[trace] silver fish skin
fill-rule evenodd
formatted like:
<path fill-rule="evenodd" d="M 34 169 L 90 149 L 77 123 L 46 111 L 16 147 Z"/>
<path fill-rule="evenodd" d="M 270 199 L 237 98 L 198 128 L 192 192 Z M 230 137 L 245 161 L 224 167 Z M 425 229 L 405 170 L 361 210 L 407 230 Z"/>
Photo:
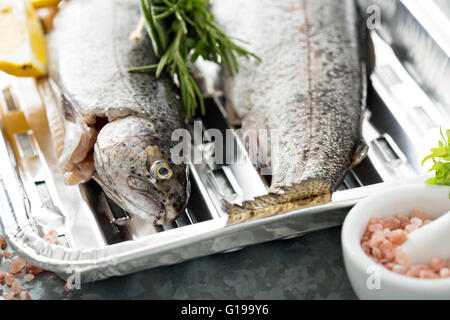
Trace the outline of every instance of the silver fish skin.
<path fill-rule="evenodd" d="M 56 149 L 60 167 L 68 184 L 84 183 L 93 176 L 109 197 L 125 210 L 144 219 L 160 224 L 172 221 L 182 212 L 189 198 L 189 184 L 187 170 L 185 164 L 175 165 L 171 160 L 170 150 L 174 143 L 170 140 L 172 132 L 184 126 L 180 100 L 175 86 L 169 77 L 157 79 L 152 72 L 144 73 L 128 73 L 129 68 L 156 63 L 157 59 L 153 52 L 150 40 L 146 35 L 138 42 L 128 39 L 140 17 L 139 0 L 77 0 L 63 2 L 55 19 L 53 29 L 47 40 L 49 55 L 50 77 L 58 94 L 61 121 L 55 121 L 53 128 Z M 49 119 L 58 118 L 50 114 Z"/>
<path fill-rule="evenodd" d="M 278 150 L 269 150 L 270 158 L 267 162 L 273 168 L 269 195 L 257 198 L 240 206 L 228 208 L 231 218 L 236 221 L 283 212 L 299 206 L 330 201 L 332 192 L 342 181 L 348 169 L 363 157 L 366 149 L 361 142 L 362 115 L 365 106 L 366 90 L 365 60 L 361 43 L 361 23 L 354 0 L 231 0 L 219 1 L 212 3 L 216 22 L 229 34 L 246 42 L 246 48 L 261 58 L 261 62 L 255 59 L 238 58 L 239 72 L 233 76 L 224 75 L 224 86 L 228 109 L 234 110 L 242 122 L 243 131 L 265 129 L 278 131 L 279 145 Z"/>

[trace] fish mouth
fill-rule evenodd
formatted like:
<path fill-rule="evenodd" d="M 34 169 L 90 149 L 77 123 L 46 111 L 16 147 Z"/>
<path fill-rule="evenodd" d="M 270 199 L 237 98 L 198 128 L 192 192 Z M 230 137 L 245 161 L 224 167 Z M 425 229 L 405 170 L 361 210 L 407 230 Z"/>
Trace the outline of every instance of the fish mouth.
<path fill-rule="evenodd" d="M 144 192 L 138 189 L 131 187 L 129 187 L 135 190 L 142 195 L 148 198 L 152 201 L 159 204 L 160 208 L 158 214 L 152 216 L 154 224 L 163 225 L 171 222 L 179 216 L 179 212 L 171 205 L 166 205 L 161 201 L 154 197 L 148 192 Z M 154 178 L 150 178 L 137 174 L 130 174 L 129 177 L 135 178 L 155 187 L 158 187 Z M 144 213 L 143 218 L 148 217 L 148 213 L 144 211 L 133 206 L 140 212 Z M 129 199 L 127 202 L 130 203 Z"/>

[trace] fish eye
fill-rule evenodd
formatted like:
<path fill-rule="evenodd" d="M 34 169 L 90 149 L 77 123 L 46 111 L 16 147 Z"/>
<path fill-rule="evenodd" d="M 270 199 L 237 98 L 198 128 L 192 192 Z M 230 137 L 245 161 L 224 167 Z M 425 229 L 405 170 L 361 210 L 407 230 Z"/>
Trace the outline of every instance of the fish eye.
<path fill-rule="evenodd" d="M 151 175 L 158 180 L 169 180 L 172 176 L 173 173 L 169 165 L 166 161 L 162 160 L 154 162 L 151 166 L 149 171 Z"/>

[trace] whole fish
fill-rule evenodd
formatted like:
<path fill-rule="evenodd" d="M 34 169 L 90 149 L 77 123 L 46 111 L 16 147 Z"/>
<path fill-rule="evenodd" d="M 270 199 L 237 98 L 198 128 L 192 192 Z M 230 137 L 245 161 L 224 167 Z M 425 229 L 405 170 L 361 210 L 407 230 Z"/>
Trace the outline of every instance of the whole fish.
<path fill-rule="evenodd" d="M 224 86 L 228 110 L 233 110 L 241 120 L 243 131 L 264 129 L 276 131 L 279 143 L 276 150 L 266 150 L 270 157 L 265 163 L 273 168 L 269 194 L 244 203 L 227 207 L 231 223 L 285 212 L 297 208 L 330 201 L 332 193 L 342 181 L 348 169 L 363 158 L 367 149 L 361 138 L 362 115 L 366 96 L 366 81 L 363 26 L 354 0 L 232 0 L 220 1 L 212 3 L 216 21 L 229 34 L 248 43 L 247 48 L 261 58 L 261 63 L 255 59 L 238 58 L 239 71 L 235 76 L 224 75 Z"/>
<path fill-rule="evenodd" d="M 171 160 L 171 133 L 184 125 L 177 89 L 169 78 L 158 79 L 151 73 L 129 73 L 128 68 L 152 64 L 157 61 L 148 37 L 144 36 L 139 42 L 131 41 L 129 37 L 140 17 L 139 0 L 78 0 L 63 2 L 54 22 L 53 30 L 48 37 L 50 75 L 59 104 L 59 110 L 48 110 L 48 115 L 60 167 L 68 184 L 83 183 L 92 177 L 100 184 L 107 196 L 130 213 L 159 224 L 170 222 L 178 216 L 187 203 L 190 191 L 187 170 L 185 164 L 175 165 Z"/>

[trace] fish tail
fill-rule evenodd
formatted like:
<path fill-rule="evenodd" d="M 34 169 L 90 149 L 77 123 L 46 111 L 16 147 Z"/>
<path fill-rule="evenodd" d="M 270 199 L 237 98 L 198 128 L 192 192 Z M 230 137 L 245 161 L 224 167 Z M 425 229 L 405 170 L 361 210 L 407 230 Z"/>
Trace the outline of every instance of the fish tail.
<path fill-rule="evenodd" d="M 331 201 L 331 184 L 326 181 L 314 179 L 309 179 L 292 186 L 279 188 L 279 193 L 270 193 L 266 195 L 260 196 L 251 201 L 244 201 L 241 205 L 233 204 L 225 204 L 224 209 L 229 215 L 228 224 L 234 224 L 242 222 L 271 216 L 287 212 L 298 209 L 327 203 Z"/>

